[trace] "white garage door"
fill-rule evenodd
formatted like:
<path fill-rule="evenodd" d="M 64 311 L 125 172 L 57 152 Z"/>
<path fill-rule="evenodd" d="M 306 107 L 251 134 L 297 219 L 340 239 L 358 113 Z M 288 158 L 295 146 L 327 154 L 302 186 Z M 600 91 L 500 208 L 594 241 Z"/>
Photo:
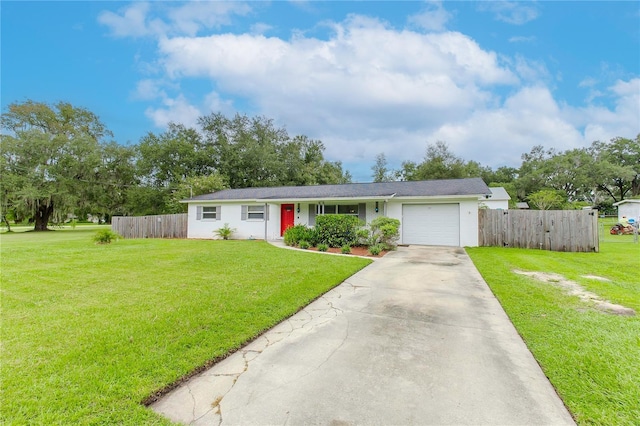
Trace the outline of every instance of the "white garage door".
<path fill-rule="evenodd" d="M 437 245 L 450 246 L 460 246 L 460 209 L 459 204 L 403 204 L 402 239 L 403 244 Z"/>

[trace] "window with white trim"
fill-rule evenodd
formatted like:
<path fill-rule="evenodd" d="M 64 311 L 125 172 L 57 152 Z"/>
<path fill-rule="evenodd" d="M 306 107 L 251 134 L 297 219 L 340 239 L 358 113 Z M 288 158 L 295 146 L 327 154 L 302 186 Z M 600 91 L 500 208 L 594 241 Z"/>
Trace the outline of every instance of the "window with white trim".
<path fill-rule="evenodd" d="M 358 216 L 359 214 L 359 204 L 347 205 L 327 205 L 319 204 L 317 207 L 317 215 L 328 214 L 344 214 Z"/>

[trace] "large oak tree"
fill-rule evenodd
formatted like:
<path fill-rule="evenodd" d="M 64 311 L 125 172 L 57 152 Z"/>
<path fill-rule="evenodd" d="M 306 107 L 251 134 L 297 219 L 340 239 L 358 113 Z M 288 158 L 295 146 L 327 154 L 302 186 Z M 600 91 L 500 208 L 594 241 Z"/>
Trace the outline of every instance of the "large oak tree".
<path fill-rule="evenodd" d="M 8 111 L 1 116 L 2 134 L 2 159 L 0 163 L 2 178 L 1 202 L 3 215 L 11 212 L 16 218 L 32 220 L 36 231 L 46 230 L 51 219 L 62 221 L 69 213 L 88 208 L 100 191 L 96 189 L 104 180 L 102 168 L 102 141 L 111 134 L 96 115 L 83 108 L 75 107 L 68 103 L 60 102 L 53 105 L 31 101 L 9 104 Z"/>

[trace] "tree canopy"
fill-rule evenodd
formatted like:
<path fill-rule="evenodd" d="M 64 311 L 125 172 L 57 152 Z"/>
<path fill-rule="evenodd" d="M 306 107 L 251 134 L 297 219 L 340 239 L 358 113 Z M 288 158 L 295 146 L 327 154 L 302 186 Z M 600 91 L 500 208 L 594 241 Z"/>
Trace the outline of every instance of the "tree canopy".
<path fill-rule="evenodd" d="M 122 159 L 120 146 L 106 144 L 105 138 L 111 135 L 99 118 L 88 110 L 62 102 L 52 105 L 28 101 L 22 104 L 11 104 L 1 119 L 2 129 L 7 132 L 2 134 L 2 159 L 0 165 L 3 178 L 1 194 L 2 215 L 10 215 L 16 220 L 27 219 L 34 221 L 35 230 L 46 230 L 50 220 L 63 221 L 68 214 L 78 211 L 94 212 L 101 203 L 106 210 L 117 207 L 112 203 L 118 198 L 104 195 L 113 191 L 106 185 L 121 171 Z M 117 156 L 118 165 L 109 164 L 105 151 Z"/>
<path fill-rule="evenodd" d="M 552 148 L 548 149 L 541 145 L 533 146 L 531 151 L 522 155 L 522 162 L 519 169 L 504 166 L 493 170 L 474 161 L 466 161 L 453 153 L 445 142 L 440 141 L 427 145 L 423 162 L 403 161 L 399 170 L 389 170 L 386 165 L 386 156 L 379 154 L 372 169 L 375 182 L 384 175 L 393 175 L 400 180 L 446 179 L 472 177 L 480 177 L 490 186 L 504 186 L 512 197 L 512 201 L 526 201 L 541 209 L 569 207 L 573 204 L 577 207 L 587 204 L 604 208 L 610 207 L 612 203 L 623 199 L 640 196 L 640 134 L 634 139 L 618 137 L 607 142 L 597 141 L 587 148 L 575 149 L 559 152 Z"/>
<path fill-rule="evenodd" d="M 180 213 L 186 208 L 180 200 L 226 188 L 348 183 L 352 178 L 339 161 L 329 161 L 324 158 L 324 144 L 305 135 L 291 135 L 267 117 L 236 114 L 232 118 L 216 112 L 199 118 L 196 128 L 173 122 L 161 133 L 148 132 L 137 144 L 120 145 L 97 115 L 86 109 L 63 102 L 52 104 L 28 101 L 10 104 L 1 117 L 0 196 L 0 218 L 7 226 L 12 221 L 33 223 L 36 230 L 46 230 L 49 223 L 93 215 L 107 220 L 113 215 Z M 397 170 L 389 168 L 385 153 L 378 154 L 371 169 L 373 181 L 416 180 L 480 177 L 490 186 L 504 186 L 512 197 L 512 202 L 526 201 L 536 208 L 557 208 L 584 203 L 604 207 L 626 198 L 640 196 L 640 134 L 634 139 L 619 137 L 606 141 L 596 141 L 589 147 L 560 152 L 537 145 L 523 155 L 520 167 L 500 167 L 494 170 L 473 160 L 468 161 L 454 154 L 445 141 L 427 145 L 422 161 L 405 160 Z"/>

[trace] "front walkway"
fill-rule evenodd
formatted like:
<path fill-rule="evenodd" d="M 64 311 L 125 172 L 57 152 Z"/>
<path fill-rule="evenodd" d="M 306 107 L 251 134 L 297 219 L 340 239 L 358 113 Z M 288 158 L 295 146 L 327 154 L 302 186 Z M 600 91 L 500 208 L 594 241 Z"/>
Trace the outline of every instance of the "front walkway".
<path fill-rule="evenodd" d="M 189 424 L 224 425 L 277 425 L 324 424 L 328 425 L 389 424 L 467 424 L 471 425 L 574 424 L 572 419 L 484 281 L 462 248 L 410 246 L 400 248 L 373 263 L 324 296 L 233 355 L 156 402 L 151 408 L 175 421 Z"/>

